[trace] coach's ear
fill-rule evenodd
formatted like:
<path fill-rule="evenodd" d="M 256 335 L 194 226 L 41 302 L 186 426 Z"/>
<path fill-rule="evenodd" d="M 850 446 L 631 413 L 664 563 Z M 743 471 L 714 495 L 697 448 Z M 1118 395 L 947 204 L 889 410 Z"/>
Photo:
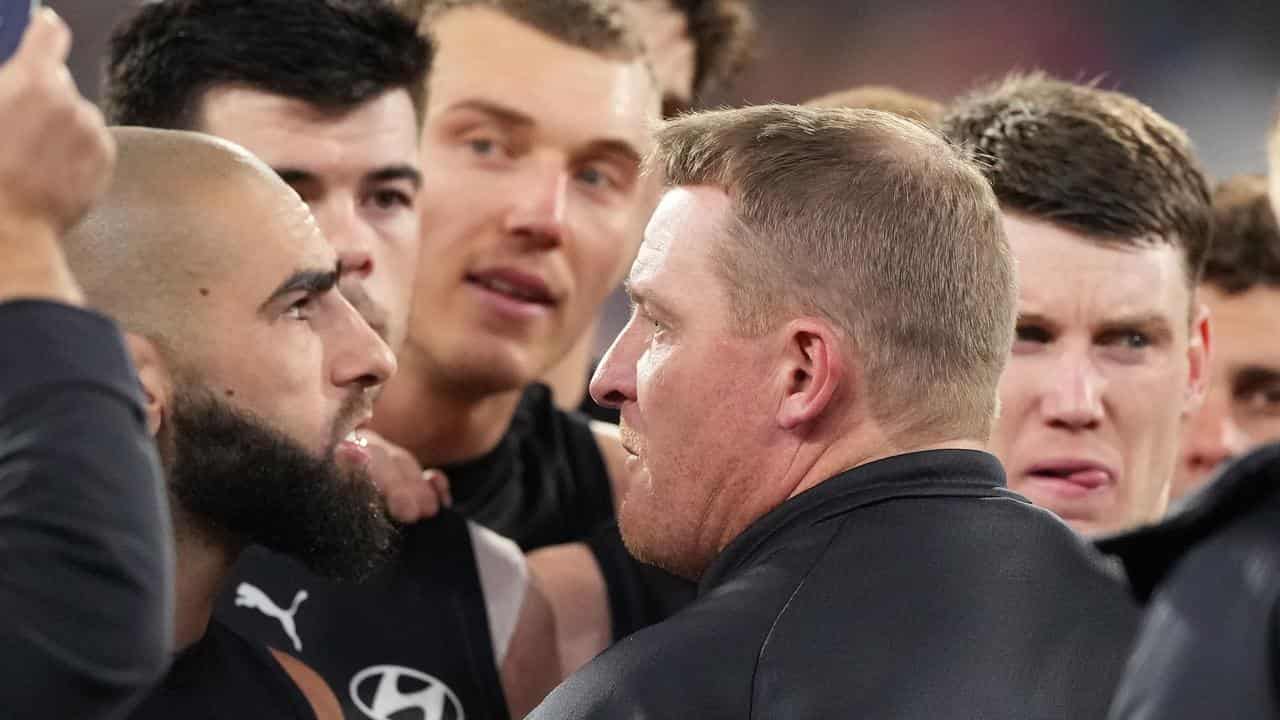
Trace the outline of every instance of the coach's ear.
<path fill-rule="evenodd" d="M 789 430 L 815 421 L 826 412 L 841 385 L 849 380 L 850 368 L 843 357 L 837 332 L 825 321 L 812 318 L 803 318 L 789 322 L 781 331 L 784 349 L 776 372 L 778 384 L 782 388 L 781 399 L 777 412 L 778 425 Z"/>
<path fill-rule="evenodd" d="M 144 394 L 144 407 L 148 431 L 154 437 L 159 433 L 166 412 L 170 406 L 172 395 L 172 384 L 169 371 L 163 357 L 154 343 L 144 336 L 130 332 L 125 332 L 126 344 L 138 373 L 139 382 Z"/>

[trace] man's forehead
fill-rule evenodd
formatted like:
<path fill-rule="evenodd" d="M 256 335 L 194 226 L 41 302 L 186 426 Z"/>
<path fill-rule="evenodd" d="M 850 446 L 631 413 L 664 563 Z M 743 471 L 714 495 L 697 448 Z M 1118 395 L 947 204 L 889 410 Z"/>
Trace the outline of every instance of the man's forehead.
<path fill-rule="evenodd" d="M 1211 285 L 1202 285 L 1199 292 L 1200 298 L 1208 306 L 1213 327 L 1213 341 L 1216 348 L 1227 346 L 1241 347 L 1250 346 L 1272 355 L 1275 362 L 1280 362 L 1280 288 L 1269 286 L 1256 286 L 1240 293 L 1226 294 Z"/>
<path fill-rule="evenodd" d="M 629 283 L 634 286 L 643 286 L 659 275 L 674 272 L 683 278 L 692 275 L 707 274 L 709 267 L 712 243 L 725 241 L 720 237 L 727 213 L 731 212 L 731 201 L 725 192 L 717 187 L 701 185 L 697 186 L 678 186 L 670 189 L 663 196 L 651 218 L 629 277 Z"/>
<path fill-rule="evenodd" d="M 726 224 L 732 209 L 732 200 L 723 189 L 710 185 L 678 185 L 670 188 L 664 193 L 655 209 L 645 233 L 645 243 L 669 244 L 676 235 L 692 234 L 700 237 L 713 235 Z"/>
<path fill-rule="evenodd" d="M 1099 240 L 1050 222 L 1005 212 L 1005 226 L 1018 271 L 1020 312 L 1094 319 L 1158 315 L 1170 317 L 1186 317 L 1192 297 L 1187 282 L 1182 249 L 1168 243 L 1124 244 Z"/>
<path fill-rule="evenodd" d="M 248 246 L 248 253 L 241 261 L 242 265 L 257 266 L 264 272 L 257 274 L 257 281 L 264 286 L 277 284 L 285 277 L 301 268 L 314 269 L 336 267 L 337 253 L 326 240 L 313 214 L 297 195 L 293 194 L 287 203 L 280 204 L 272 220 L 258 225 Z"/>
<path fill-rule="evenodd" d="M 341 114 L 318 108 L 308 102 L 238 85 L 213 87 L 203 98 L 200 124 L 202 130 L 240 144 L 273 167 L 307 171 L 316 175 L 332 172 L 367 173 L 389 165 L 417 165 L 417 121 L 411 98 L 405 89 L 393 89 Z"/>
<path fill-rule="evenodd" d="M 615 139 L 631 143 L 641 154 L 650 146 L 650 123 L 658 117 L 659 93 L 642 58 L 629 61 L 616 60 L 561 42 L 498 11 L 479 7 L 448 12 L 433 26 L 438 48 L 430 80 L 428 123 L 468 103 L 496 105 L 529 118 L 540 129 L 573 135 L 575 142 L 586 143 Z M 489 38 L 486 42 L 475 42 L 476 36 Z"/>
<path fill-rule="evenodd" d="M 334 264 L 337 258 L 335 250 L 325 237 L 315 217 L 306 205 L 299 199 L 290 215 L 291 234 L 297 238 L 295 254 L 304 262 L 328 266 Z"/>
<path fill-rule="evenodd" d="M 641 245 L 624 283 L 625 288 L 630 296 L 634 298 L 647 292 L 649 287 L 659 270 L 665 250 L 665 246 L 652 244 L 646 239 Z"/>

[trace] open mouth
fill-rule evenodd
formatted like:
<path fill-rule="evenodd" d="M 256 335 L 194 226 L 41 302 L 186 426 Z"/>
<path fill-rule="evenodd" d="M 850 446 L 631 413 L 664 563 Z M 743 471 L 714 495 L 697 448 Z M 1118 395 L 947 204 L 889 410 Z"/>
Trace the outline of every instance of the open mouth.
<path fill-rule="evenodd" d="M 345 467 L 367 467 L 373 458 L 370 453 L 368 439 L 357 429 L 346 434 L 334 450 L 334 460 Z"/>

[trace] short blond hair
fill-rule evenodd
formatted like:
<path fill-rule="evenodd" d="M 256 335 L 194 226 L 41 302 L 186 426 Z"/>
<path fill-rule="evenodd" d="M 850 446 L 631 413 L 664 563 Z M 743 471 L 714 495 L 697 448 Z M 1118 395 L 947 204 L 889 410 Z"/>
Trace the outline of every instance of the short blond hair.
<path fill-rule="evenodd" d="M 692 114 L 667 122 L 659 129 L 649 168 L 662 173 L 668 186 L 709 185 L 723 189 L 732 201 L 731 215 L 712 253 L 741 333 L 762 334 L 800 313 L 825 317 L 849 338 L 863 366 L 870 410 L 892 438 L 922 442 L 989 437 L 997 409 L 997 385 L 1011 348 L 1016 309 L 1016 289 L 1013 263 L 994 193 L 967 156 L 936 132 L 892 114 L 864 109 L 826 109 L 772 105 Z"/>
<path fill-rule="evenodd" d="M 921 95 L 907 92 L 895 87 L 880 85 L 863 85 L 823 95 L 805 102 L 804 106 L 831 108 L 861 108 L 884 111 L 934 127 L 944 114 L 945 108 L 941 103 Z"/>

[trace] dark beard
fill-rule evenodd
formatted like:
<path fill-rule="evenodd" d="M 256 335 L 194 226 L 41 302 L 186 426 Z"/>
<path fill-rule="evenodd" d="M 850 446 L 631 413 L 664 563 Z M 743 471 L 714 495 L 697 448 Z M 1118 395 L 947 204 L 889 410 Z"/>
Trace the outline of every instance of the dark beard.
<path fill-rule="evenodd" d="M 256 543 L 297 559 L 318 574 L 337 580 L 362 580 L 391 554 L 395 532 L 380 496 L 365 471 L 343 469 L 334 462 L 332 448 L 321 458 L 315 457 L 288 436 L 265 421 L 217 399 L 209 392 L 176 396 L 172 416 L 172 431 L 163 443 L 170 493 L 188 520 L 199 523 L 216 540 L 239 544 Z"/>

